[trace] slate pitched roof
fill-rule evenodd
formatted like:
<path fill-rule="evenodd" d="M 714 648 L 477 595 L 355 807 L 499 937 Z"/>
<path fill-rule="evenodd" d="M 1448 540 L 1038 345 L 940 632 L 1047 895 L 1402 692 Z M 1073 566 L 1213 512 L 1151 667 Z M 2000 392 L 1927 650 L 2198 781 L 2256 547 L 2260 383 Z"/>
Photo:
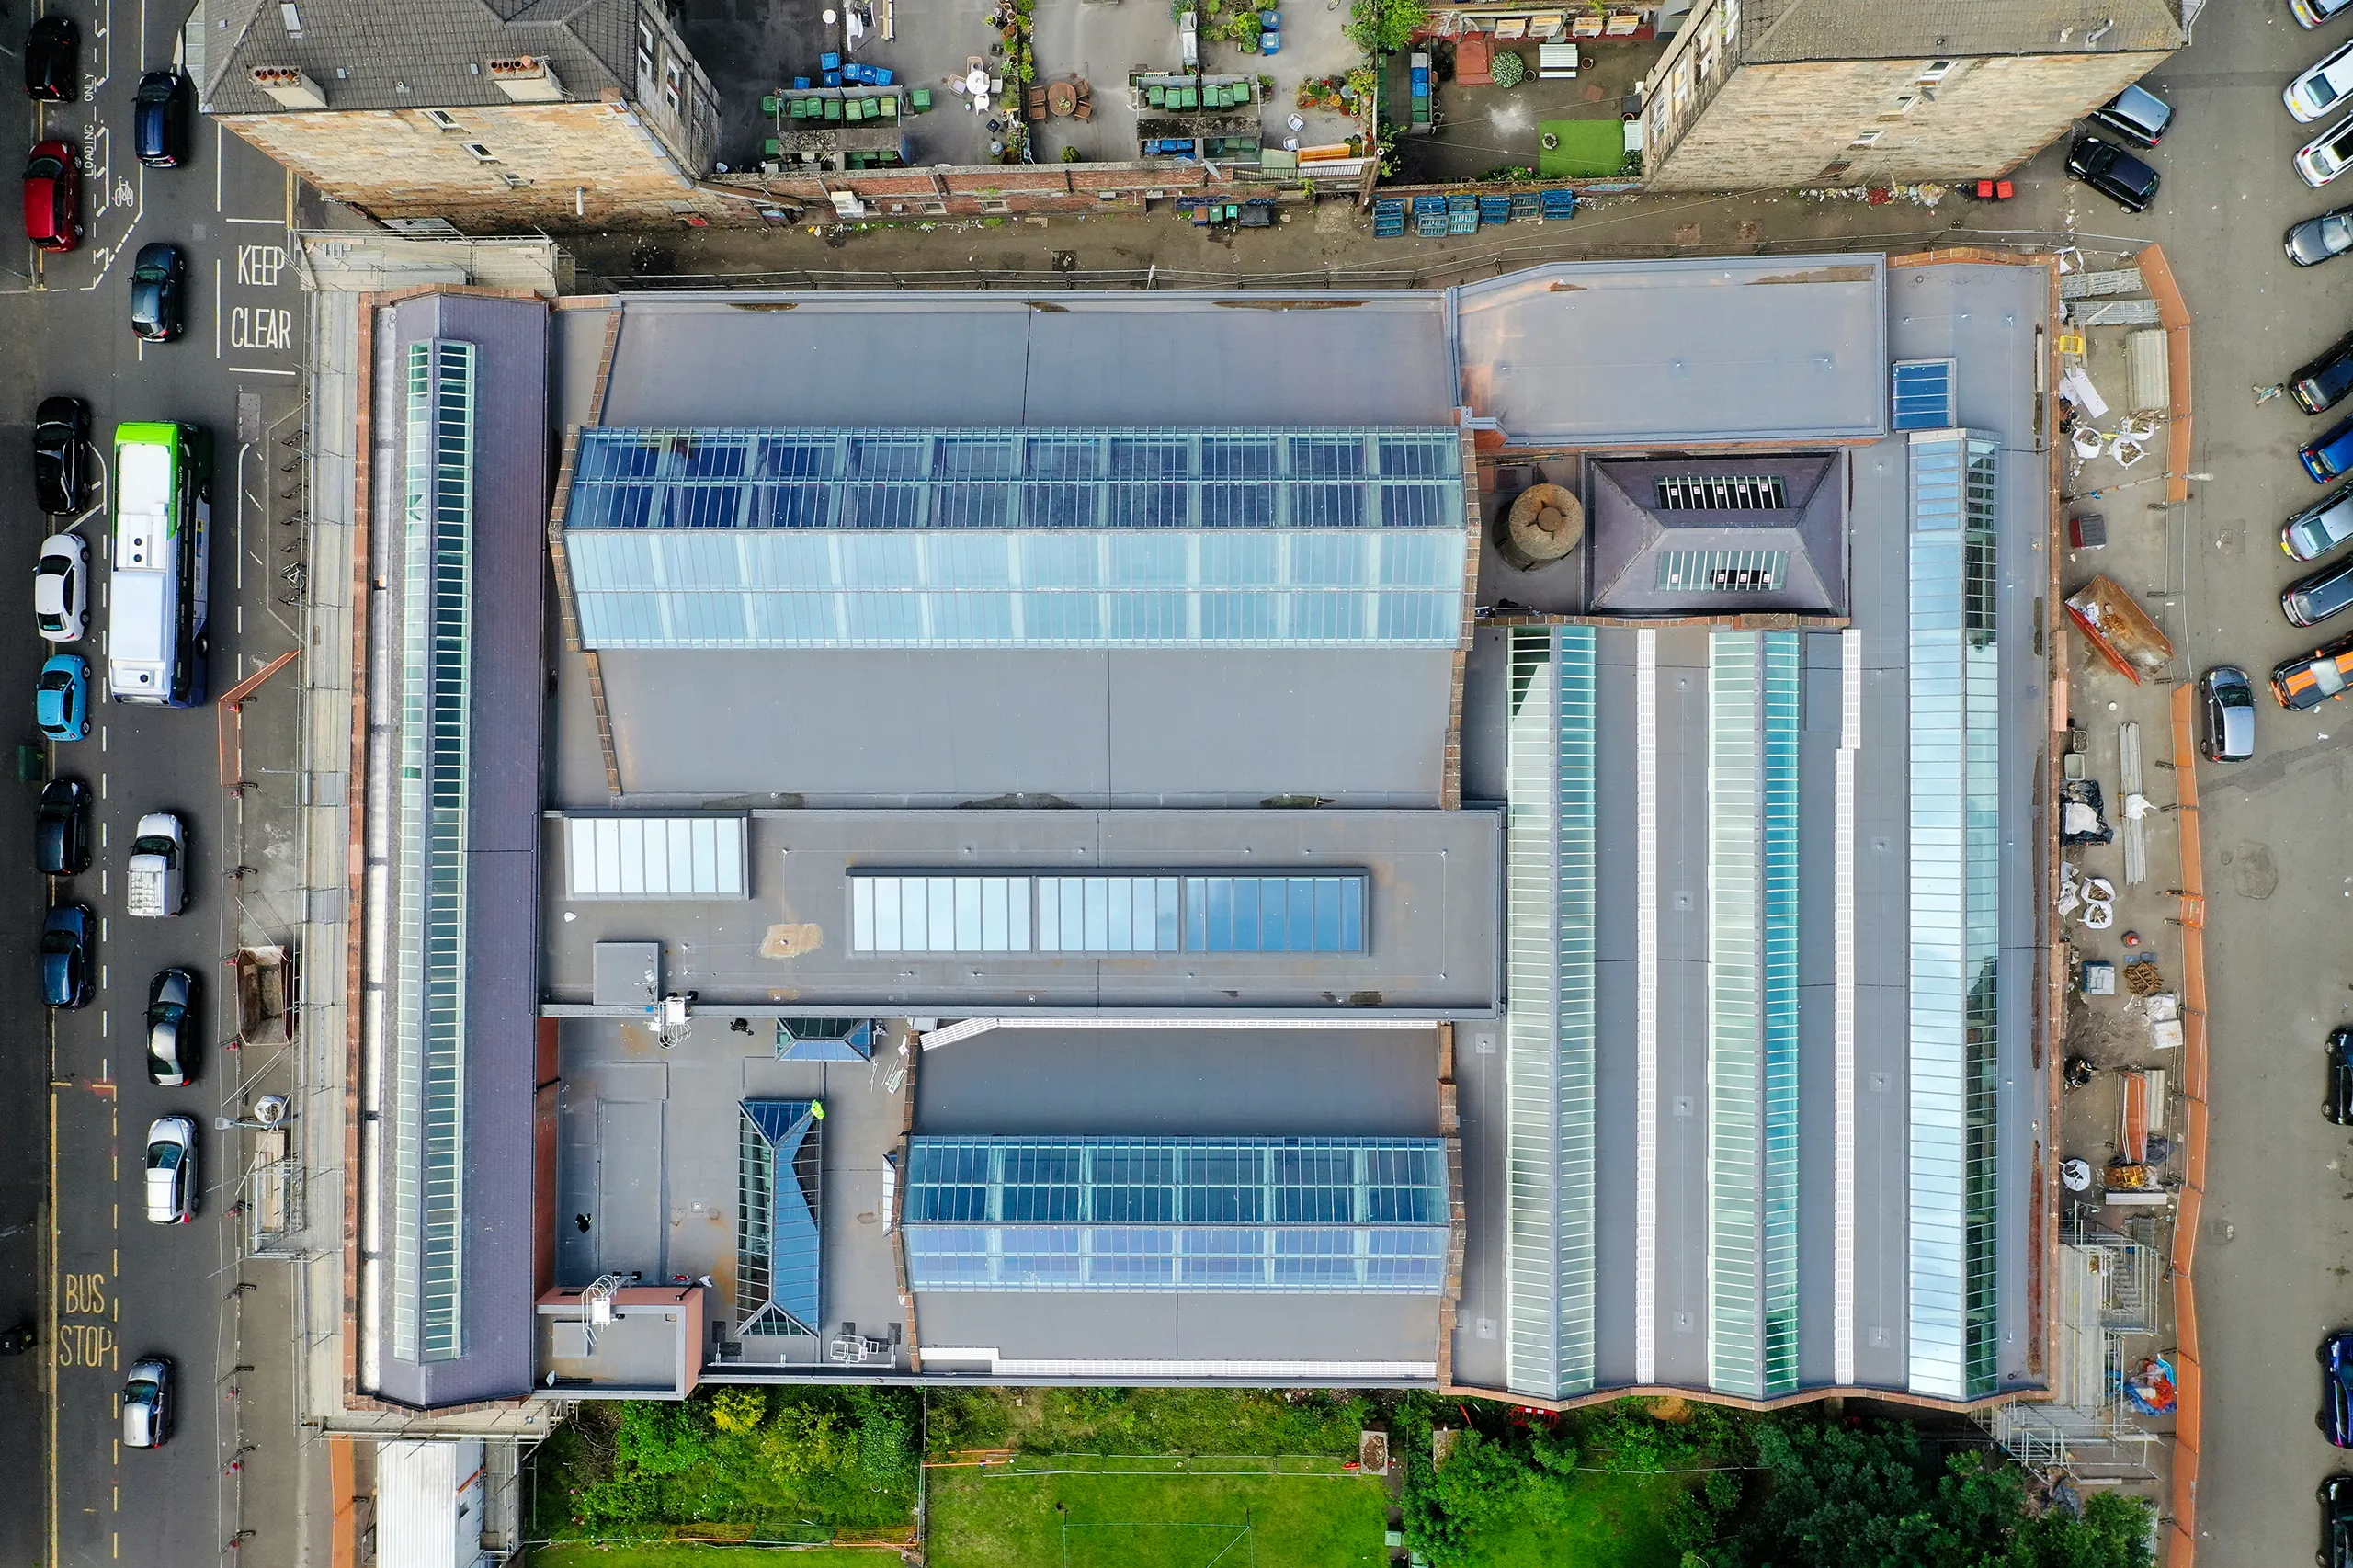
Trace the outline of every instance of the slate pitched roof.
<path fill-rule="evenodd" d="M 286 6 L 267 0 L 229 0 L 209 10 L 210 20 L 229 23 L 210 52 L 204 107 L 210 113 L 290 112 L 252 85 L 247 73 L 253 66 L 294 66 L 305 72 L 324 89 L 330 109 L 458 108 L 509 102 L 483 68 L 490 60 L 523 54 L 545 57 L 572 99 L 592 98 L 609 86 L 635 96 L 635 30 L 639 0 L 303 0 Z M 287 12 L 294 12 L 300 31 L 289 29 Z"/>
<path fill-rule="evenodd" d="M 1650 460 L 1597 460 L 1589 463 L 1588 549 L 1592 610 L 1597 614 L 1693 616 L 1752 613 L 1847 615 L 1849 605 L 1842 465 L 1839 454 L 1817 452 L 1778 456 Z M 1779 483 L 1783 506 L 1668 506 L 1660 490 L 1711 480 Z M 1773 558 L 1779 580 L 1774 586 L 1709 586 L 1705 573 L 1714 566 L 1735 570 Z"/>
<path fill-rule="evenodd" d="M 1753 0 L 1740 8 L 1740 58 L 1745 62 L 1795 62 L 1841 60 L 1968 58 L 2001 55 L 2170 51 L 2187 43 L 2177 0 Z"/>

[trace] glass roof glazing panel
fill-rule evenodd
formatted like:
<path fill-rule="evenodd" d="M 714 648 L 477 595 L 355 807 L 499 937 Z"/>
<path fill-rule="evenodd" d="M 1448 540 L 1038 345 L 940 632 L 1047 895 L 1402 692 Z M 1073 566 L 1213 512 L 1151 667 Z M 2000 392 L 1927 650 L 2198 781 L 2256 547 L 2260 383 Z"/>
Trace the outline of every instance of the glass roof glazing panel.
<path fill-rule="evenodd" d="M 566 513 L 567 551 L 583 640 L 598 649 L 959 646 L 1452 645 L 1459 642 L 1464 570 L 1462 471 L 1459 433 L 1441 427 L 1252 433 L 1207 430 L 586 430 L 580 435 Z"/>
<path fill-rule="evenodd" d="M 736 1291 L 737 1332 L 755 1335 L 816 1334 L 822 1324 L 821 1118 L 810 1101 L 752 1100 L 740 1103 Z"/>
<path fill-rule="evenodd" d="M 1435 1293 L 1443 1288 L 1449 1221 L 1444 1142 L 1433 1139 L 1015 1139 L 918 1137 L 910 1140 L 904 1219 L 910 1284 L 917 1290 L 1092 1291 L 1234 1290 Z"/>

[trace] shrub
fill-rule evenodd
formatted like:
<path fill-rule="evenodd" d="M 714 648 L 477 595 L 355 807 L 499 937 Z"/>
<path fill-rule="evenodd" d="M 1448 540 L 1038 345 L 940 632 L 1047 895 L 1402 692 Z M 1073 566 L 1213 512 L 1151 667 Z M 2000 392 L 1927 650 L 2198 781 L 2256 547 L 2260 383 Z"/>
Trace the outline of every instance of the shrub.
<path fill-rule="evenodd" d="M 712 1424 L 719 1432 L 738 1435 L 755 1430 L 765 1421 L 767 1413 L 766 1396 L 760 1390 L 747 1388 L 724 1390 L 713 1397 L 711 1403 Z"/>
<path fill-rule="evenodd" d="M 1350 20 L 1343 30 L 1368 55 L 1389 53 L 1404 48 L 1416 31 L 1427 23 L 1430 10 L 1425 0 L 1353 0 Z"/>
<path fill-rule="evenodd" d="M 1078 148 L 1074 145 L 1065 145 L 1062 150 L 1060 155 L 1062 161 L 1068 164 L 1074 164 L 1081 161 L 1082 155 Z"/>
<path fill-rule="evenodd" d="M 1491 69 L 1495 86 L 1507 88 L 1520 85 L 1526 78 L 1526 64 L 1522 56 L 1517 52 L 1504 51 L 1494 57 Z"/>

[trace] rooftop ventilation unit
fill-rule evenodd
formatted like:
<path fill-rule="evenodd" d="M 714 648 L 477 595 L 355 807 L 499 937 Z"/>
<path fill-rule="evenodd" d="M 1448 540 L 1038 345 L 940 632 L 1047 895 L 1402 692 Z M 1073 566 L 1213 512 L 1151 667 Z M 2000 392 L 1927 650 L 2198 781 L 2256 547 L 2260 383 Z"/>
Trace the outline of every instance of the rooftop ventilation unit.
<path fill-rule="evenodd" d="M 328 101 L 318 83 L 299 68 L 289 66 L 257 66 L 250 69 L 249 76 L 254 85 L 284 108 L 301 109 L 323 109 Z"/>
<path fill-rule="evenodd" d="M 513 101 L 531 103 L 564 102 L 565 96 L 562 84 L 544 57 L 525 55 L 494 60 L 488 62 L 489 75 L 504 94 Z"/>

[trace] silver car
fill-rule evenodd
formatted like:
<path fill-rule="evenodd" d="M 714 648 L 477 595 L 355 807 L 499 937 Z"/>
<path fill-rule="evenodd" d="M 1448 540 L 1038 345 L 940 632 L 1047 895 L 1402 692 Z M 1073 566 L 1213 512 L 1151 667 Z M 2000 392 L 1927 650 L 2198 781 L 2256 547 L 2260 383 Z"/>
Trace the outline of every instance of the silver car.
<path fill-rule="evenodd" d="M 2210 668 L 2199 677 L 2201 752 L 2209 761 L 2220 763 L 2248 760 L 2255 753 L 2255 702 L 2251 682 L 2244 671 L 2234 666 L 2222 665 Z"/>
<path fill-rule="evenodd" d="M 136 1449 L 150 1449 L 162 1446 L 167 1438 L 170 1423 L 170 1363 L 163 1358 L 149 1358 L 135 1363 L 131 1369 L 120 1394 L 123 1447 Z"/>
<path fill-rule="evenodd" d="M 145 1212 L 149 1222 L 162 1224 L 191 1222 L 196 1214 L 198 1173 L 197 1128 L 193 1119 L 183 1114 L 157 1118 L 149 1128 L 144 1165 Z"/>

